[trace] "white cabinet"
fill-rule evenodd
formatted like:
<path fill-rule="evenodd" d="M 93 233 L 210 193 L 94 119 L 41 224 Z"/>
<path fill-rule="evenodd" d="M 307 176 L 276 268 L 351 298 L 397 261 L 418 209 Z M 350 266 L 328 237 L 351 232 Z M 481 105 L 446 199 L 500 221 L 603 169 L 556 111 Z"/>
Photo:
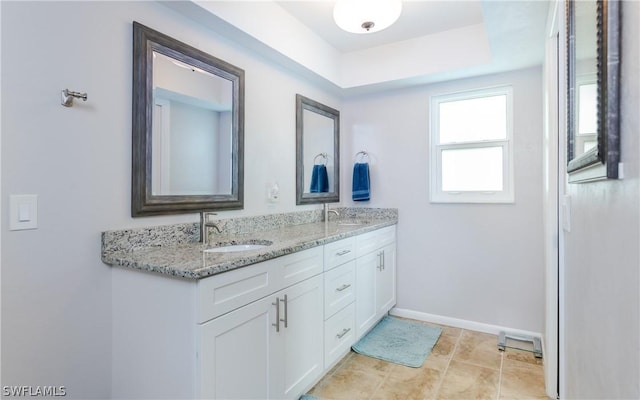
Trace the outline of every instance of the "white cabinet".
<path fill-rule="evenodd" d="M 351 261 L 345 264 L 324 273 L 324 316 L 326 320 L 355 300 L 355 261 Z"/>
<path fill-rule="evenodd" d="M 325 271 L 329 270 L 335 267 L 343 264 L 354 259 L 356 255 L 356 237 L 350 237 L 324 245 L 324 261 Z"/>
<path fill-rule="evenodd" d="M 322 347 L 317 345 L 323 340 L 322 295 L 322 276 L 318 275 L 210 321 L 200 326 L 201 351 L 199 355 L 200 369 L 200 398 L 239 399 L 296 398 L 323 373 L 323 356 Z"/>
<path fill-rule="evenodd" d="M 296 399 L 323 374 L 323 349 L 321 344 L 323 340 L 323 277 L 319 275 L 295 285 L 282 291 L 277 294 L 278 298 L 283 299 L 281 314 L 282 319 L 278 336 L 282 345 L 276 348 L 272 355 L 276 360 L 276 370 L 279 375 L 274 383 L 276 391 L 272 394 L 271 398 L 278 399 Z"/>
<path fill-rule="evenodd" d="M 112 390 L 114 398 L 135 398 L 296 399 L 309 388 L 348 351 L 357 338 L 373 326 L 395 303 L 395 226 L 359 235 L 195 281 L 117 268 L 113 269 L 113 323 Z"/>
<path fill-rule="evenodd" d="M 323 374 L 324 288 L 323 282 L 324 252 L 320 246 L 195 281 L 117 268 L 113 268 L 112 285 L 114 294 L 113 307 L 113 347 L 112 390 L 115 398 L 198 399 L 296 398 Z"/>
<path fill-rule="evenodd" d="M 357 245 L 356 272 L 356 339 L 360 338 L 378 322 L 396 303 L 395 276 L 396 265 L 395 235 L 395 226 L 391 226 L 356 237 Z"/>
<path fill-rule="evenodd" d="M 377 253 L 370 253 L 360 257 L 356 261 L 356 286 L 357 284 L 355 321 L 356 329 L 356 337 L 359 338 L 371 328 L 375 324 L 377 315 L 376 296 L 376 275 L 378 272 L 378 264 L 380 259 Z"/>
<path fill-rule="evenodd" d="M 348 238 L 325 246 L 324 300 L 324 367 L 327 371 L 343 356 L 349 351 L 351 346 L 355 341 L 355 310 L 354 303 L 356 294 L 355 273 L 355 238 Z"/>
<path fill-rule="evenodd" d="M 198 356 L 200 367 L 200 397 L 226 399 L 238 398 L 253 399 L 264 399 L 272 397 L 269 391 L 273 373 L 277 371 L 276 360 L 271 351 L 278 346 L 278 338 L 272 324 L 275 320 L 275 308 L 272 304 L 272 296 L 245 306 L 206 323 L 199 327 L 200 349 Z"/>
<path fill-rule="evenodd" d="M 324 267 L 322 246 L 310 249 L 266 261 L 203 279 L 197 280 L 198 314 L 198 322 L 202 323 L 230 311 L 303 280 L 322 273 Z"/>
<path fill-rule="evenodd" d="M 286 282 L 281 287 L 301 279 L 307 278 L 284 289 L 200 325 L 200 397 L 221 399 L 272 398 L 279 399 L 296 398 L 323 373 L 323 348 L 317 344 L 323 341 L 323 252 L 321 247 L 286 256 L 279 260 L 275 269 L 269 267 L 270 262 L 257 264 L 253 271 L 238 270 L 235 280 L 222 274 L 217 282 L 200 284 L 200 298 L 208 298 L 212 300 L 206 309 L 237 302 L 237 298 L 246 298 L 260 292 L 274 281 Z"/>
<path fill-rule="evenodd" d="M 381 267 L 376 270 L 376 299 L 377 315 L 382 316 L 388 312 L 396 303 L 396 248 L 395 243 L 386 246 L 381 249 Z"/>
<path fill-rule="evenodd" d="M 325 360 L 325 370 L 329 369 L 347 353 L 355 342 L 355 304 L 353 302 L 338 312 L 325 322 L 324 334 Z"/>

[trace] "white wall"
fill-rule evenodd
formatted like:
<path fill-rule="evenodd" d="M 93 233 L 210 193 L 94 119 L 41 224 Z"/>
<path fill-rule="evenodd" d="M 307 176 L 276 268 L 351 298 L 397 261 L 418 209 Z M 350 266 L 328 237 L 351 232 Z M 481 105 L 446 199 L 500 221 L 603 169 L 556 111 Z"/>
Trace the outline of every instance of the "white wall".
<path fill-rule="evenodd" d="M 350 202 L 353 158 L 357 151 L 367 150 L 371 158 L 371 206 L 397 207 L 399 211 L 397 260 L 398 264 L 398 307 L 423 313 L 542 333 L 544 308 L 542 226 L 542 159 L 541 144 L 543 122 L 541 68 L 534 68 L 509 73 L 412 88 L 352 99 L 343 103 L 342 135 L 350 139 L 342 149 L 342 164 L 341 191 L 346 202 Z M 515 204 L 429 204 L 429 161 L 428 156 L 429 98 L 433 95 L 492 86 L 512 83 L 514 92 Z"/>
<path fill-rule="evenodd" d="M 100 262 L 100 231 L 198 220 L 196 214 L 132 219 L 130 215 L 131 155 L 132 24 L 135 20 L 245 69 L 246 74 L 245 165 L 245 210 L 220 213 L 222 218 L 237 215 L 251 215 L 309 209 L 320 206 L 295 207 L 295 94 L 299 93 L 340 110 L 337 99 L 225 40 L 162 5 L 149 2 L 2 2 L 2 186 L 2 385 L 65 385 L 69 398 L 106 398 L 110 397 L 111 317 L 110 268 Z M 8 231 L 6 200 L 10 194 L 38 194 L 39 228 L 31 231 Z M 76 101 L 73 109 L 60 106 L 60 91 L 65 88 L 88 93 L 88 102 Z M 266 200 L 266 183 L 277 179 L 281 192 L 280 203 L 269 206 Z"/>
<path fill-rule="evenodd" d="M 563 342 L 566 357 L 564 375 L 565 387 L 560 389 L 567 398 L 628 399 L 640 397 L 640 300 L 639 296 L 640 288 L 640 214 L 639 158 L 640 144 L 638 134 L 640 127 L 640 32 L 637 23 L 640 19 L 640 3 L 636 1 L 623 1 L 622 6 L 621 101 L 621 155 L 624 166 L 624 179 L 583 184 L 567 184 L 567 193 L 571 199 L 571 232 L 565 232 L 565 279 L 564 295 L 565 334 Z"/>

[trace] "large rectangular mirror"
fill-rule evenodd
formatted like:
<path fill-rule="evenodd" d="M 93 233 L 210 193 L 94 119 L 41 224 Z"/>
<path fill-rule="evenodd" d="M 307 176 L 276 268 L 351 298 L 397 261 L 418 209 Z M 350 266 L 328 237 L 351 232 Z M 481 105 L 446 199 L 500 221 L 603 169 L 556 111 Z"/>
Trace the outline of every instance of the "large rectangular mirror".
<path fill-rule="evenodd" d="M 617 179 L 619 174 L 620 149 L 619 132 L 619 87 L 620 5 L 617 0 L 568 0 L 566 4 L 567 28 L 567 155 L 569 182 L 585 182 L 603 179 Z"/>
<path fill-rule="evenodd" d="M 311 204 L 335 202 L 339 202 L 339 111 L 298 94 L 296 98 L 296 177 L 297 181 L 296 190 L 296 204 Z"/>
<path fill-rule="evenodd" d="M 243 121 L 244 71 L 212 56 L 142 25 L 134 21 L 133 149 L 132 188 L 132 216 L 191 212 L 205 210 L 241 209 L 243 204 Z"/>

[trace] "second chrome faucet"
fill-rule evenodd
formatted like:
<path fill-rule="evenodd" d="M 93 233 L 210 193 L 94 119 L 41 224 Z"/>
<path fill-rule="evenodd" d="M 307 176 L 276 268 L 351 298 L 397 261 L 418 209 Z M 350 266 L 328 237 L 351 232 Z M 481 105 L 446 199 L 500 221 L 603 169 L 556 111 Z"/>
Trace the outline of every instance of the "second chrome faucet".
<path fill-rule="evenodd" d="M 329 205 L 328 203 L 324 203 L 324 220 L 325 222 L 329 222 L 329 213 L 334 213 L 338 219 L 340 216 L 340 215 L 338 211 L 334 209 L 329 209 Z"/>

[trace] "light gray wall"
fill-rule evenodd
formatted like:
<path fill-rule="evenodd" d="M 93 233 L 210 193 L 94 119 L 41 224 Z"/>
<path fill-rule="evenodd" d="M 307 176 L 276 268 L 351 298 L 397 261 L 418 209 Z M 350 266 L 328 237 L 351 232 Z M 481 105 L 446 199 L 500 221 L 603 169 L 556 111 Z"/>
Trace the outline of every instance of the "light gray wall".
<path fill-rule="evenodd" d="M 621 155 L 624 166 L 624 180 L 567 185 L 567 193 L 571 199 L 571 232 L 565 233 L 565 285 L 564 289 L 565 308 L 564 312 L 565 334 L 563 342 L 565 349 L 564 391 L 567 398 L 584 399 L 636 399 L 640 397 L 640 349 L 639 345 L 640 289 L 640 214 L 639 158 L 640 144 L 638 137 L 640 126 L 640 32 L 637 25 L 640 20 L 640 2 L 626 0 L 622 3 L 621 102 Z"/>
<path fill-rule="evenodd" d="M 105 230 L 198 221 L 197 214 L 132 219 L 130 215 L 132 47 L 132 21 L 137 21 L 245 69 L 246 77 L 245 210 L 220 213 L 222 218 L 237 215 L 251 215 L 309 209 L 319 206 L 295 207 L 295 94 L 299 93 L 340 110 L 338 99 L 227 41 L 155 2 L 2 2 L 2 127 L 2 385 L 65 385 L 69 398 L 110 398 L 111 370 L 111 299 L 110 268 L 100 262 L 100 232 Z M 31 231 L 8 231 L 8 198 L 9 194 L 38 194 L 39 228 Z M 88 93 L 88 102 L 76 101 L 73 109 L 60 106 L 60 91 L 65 88 Z M 266 203 L 266 182 L 278 180 L 282 200 L 275 205 Z"/>
<path fill-rule="evenodd" d="M 367 205 L 399 208 L 398 239 L 398 307 L 429 314 L 537 332 L 543 332 L 543 299 L 542 196 L 542 84 L 540 67 L 515 72 L 401 90 L 344 101 L 342 132 L 349 139 L 342 151 L 342 189 L 346 201 L 350 203 L 353 156 L 360 150 L 368 150 L 371 160 L 371 200 Z M 489 87 L 504 84 L 513 84 L 514 102 L 514 140 L 515 204 L 430 204 L 429 199 L 429 100 L 432 95 Z"/>

